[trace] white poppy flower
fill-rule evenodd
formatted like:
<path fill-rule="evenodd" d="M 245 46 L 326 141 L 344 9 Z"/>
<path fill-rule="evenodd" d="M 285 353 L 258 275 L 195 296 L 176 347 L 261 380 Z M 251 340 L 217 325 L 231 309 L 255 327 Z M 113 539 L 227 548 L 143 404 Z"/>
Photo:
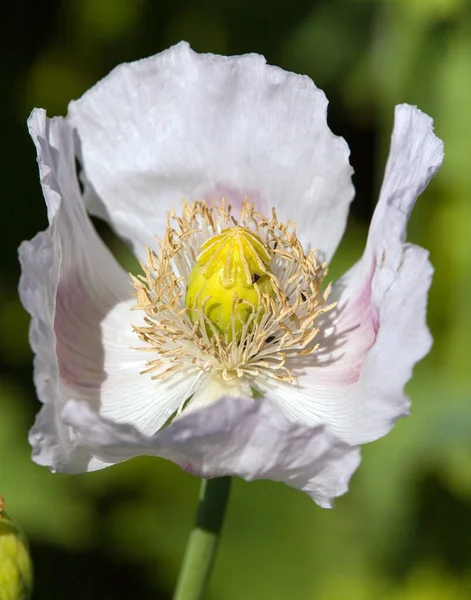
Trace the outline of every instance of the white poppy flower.
<path fill-rule="evenodd" d="M 431 118 L 409 105 L 398 106 L 384 183 L 361 260 L 331 287 L 326 267 L 343 234 L 353 190 L 346 142 L 332 134 L 326 123 L 326 99 L 309 78 L 266 65 L 262 56 L 225 57 L 195 54 L 184 42 L 150 59 L 120 66 L 69 107 L 68 117 L 47 119 L 43 110 L 34 110 L 28 124 L 37 148 L 41 181 L 48 210 L 49 228 L 21 246 L 21 299 L 32 316 L 30 339 L 35 353 L 35 383 L 43 407 L 30 434 L 34 461 L 60 471 L 79 472 L 101 468 L 140 454 L 163 456 L 204 477 L 223 475 L 280 480 L 307 492 L 320 506 L 330 506 L 332 498 L 343 493 L 359 461 L 358 445 L 384 436 L 409 408 L 403 389 L 416 362 L 428 352 L 431 341 L 425 322 L 426 300 L 432 272 L 425 250 L 404 242 L 406 226 L 412 206 L 442 162 L 442 144 L 433 133 Z M 84 208 L 108 221 L 118 234 L 130 242 L 143 267 L 142 275 L 125 273 L 97 235 Z M 83 168 L 84 194 L 80 191 L 75 168 L 76 153 Z"/>

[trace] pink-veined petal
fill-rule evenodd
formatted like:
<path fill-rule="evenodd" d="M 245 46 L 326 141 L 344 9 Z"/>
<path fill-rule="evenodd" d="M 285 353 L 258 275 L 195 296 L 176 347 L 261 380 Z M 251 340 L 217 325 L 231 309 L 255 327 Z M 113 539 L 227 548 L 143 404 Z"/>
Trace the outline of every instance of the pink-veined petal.
<path fill-rule="evenodd" d="M 323 426 L 308 427 L 288 421 L 281 410 L 267 399 L 255 401 L 245 398 L 223 398 L 211 406 L 183 415 L 162 431 L 152 436 L 146 436 L 130 425 L 121 425 L 101 417 L 85 403 L 70 401 L 64 408 L 63 417 L 76 433 L 75 443 L 108 463 L 117 463 L 142 454 L 164 457 L 174 461 L 188 471 L 203 477 L 238 476 L 248 480 L 267 479 L 283 482 L 308 494 L 322 507 L 331 507 L 333 498 L 345 493 L 348 488 L 348 481 L 360 462 L 359 450 L 341 441 Z"/>
<path fill-rule="evenodd" d="M 277 401 L 292 418 L 309 424 L 328 423 L 339 437 L 353 444 L 361 444 L 381 437 L 391 429 L 398 418 L 408 413 L 409 402 L 403 388 L 411 376 L 413 367 L 430 349 L 431 339 L 426 323 L 426 306 L 432 271 L 426 250 L 405 242 L 407 220 L 417 198 L 440 166 L 443 158 L 443 144 L 433 133 L 433 120 L 416 108 L 406 105 L 396 107 L 395 122 L 388 163 L 378 205 L 375 211 L 363 257 L 335 286 L 332 297 L 339 304 L 319 322 L 322 331 L 319 351 L 293 365 L 298 376 L 295 385 L 268 382 L 260 388 L 263 392 Z"/>
<path fill-rule="evenodd" d="M 34 110 L 29 121 L 29 128 L 37 149 L 41 181 L 48 211 L 49 228 L 30 241 L 22 244 L 19 251 L 22 270 L 20 293 L 23 304 L 31 315 L 30 339 L 35 355 L 35 381 L 37 392 L 43 406 L 30 433 L 34 461 L 55 469 L 65 469 L 70 463 L 83 470 L 104 466 L 83 450 L 78 453 L 74 451 L 70 429 L 62 422 L 60 414 L 65 403 L 71 399 L 84 400 L 103 414 L 117 421 L 133 422 L 141 431 L 152 432 L 157 430 L 192 392 L 194 380 L 190 373 L 181 373 L 165 382 L 165 386 L 140 373 L 150 354 L 134 349 L 140 343 L 131 325 L 138 324 L 141 317 L 130 309 L 134 303 L 131 286 L 127 276 L 97 235 L 84 209 L 76 177 L 72 130 L 67 122 L 61 118 L 47 119 L 44 111 Z"/>
<path fill-rule="evenodd" d="M 237 207 L 246 195 L 268 217 L 274 205 L 280 219 L 295 221 L 300 239 L 307 246 L 316 246 L 330 259 L 342 237 L 353 192 L 348 148 L 344 140 L 332 134 L 326 122 L 327 100 L 310 79 L 266 64 L 264 57 L 253 54 L 236 57 L 194 53 L 186 43 L 181 43 L 153 57 L 119 66 L 80 99 L 70 104 L 68 119 L 79 135 L 90 209 L 101 216 L 106 216 L 120 235 L 132 241 L 137 254 L 142 255 L 144 245 L 155 247 L 155 236 L 164 234 L 166 212 L 181 205 L 182 200 L 213 199 L 219 201 L 222 195 Z"/>

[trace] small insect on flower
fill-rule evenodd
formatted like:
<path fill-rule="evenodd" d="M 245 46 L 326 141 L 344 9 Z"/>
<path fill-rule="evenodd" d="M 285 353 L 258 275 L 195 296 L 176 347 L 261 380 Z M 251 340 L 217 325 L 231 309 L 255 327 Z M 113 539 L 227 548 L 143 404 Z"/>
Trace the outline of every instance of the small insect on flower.
<path fill-rule="evenodd" d="M 428 352 L 431 340 L 425 321 L 427 296 L 432 274 L 426 251 L 405 241 L 407 220 L 417 198 L 442 163 L 443 150 L 429 117 L 409 105 L 398 105 L 385 177 L 362 258 L 337 281 L 330 281 L 328 266 L 344 232 L 353 191 L 348 145 L 327 128 L 325 96 L 310 79 L 267 65 L 259 55 L 232 57 L 196 54 L 184 42 L 151 58 L 119 66 L 80 99 L 70 103 L 67 117 L 48 119 L 43 110 L 34 110 L 28 124 L 36 146 L 42 187 L 48 210 L 49 227 L 20 248 L 22 302 L 32 316 L 30 340 L 36 354 L 34 383 L 43 406 L 30 435 L 34 461 L 58 471 L 81 472 L 102 468 L 141 454 L 162 456 L 203 477 L 237 475 L 246 479 L 272 478 L 307 492 L 320 506 L 331 506 L 333 498 L 344 493 L 360 459 L 358 446 L 385 435 L 410 406 L 403 390 L 415 363 Z M 89 214 L 105 219 L 132 247 L 143 269 L 128 276 L 95 232 Z M 81 169 L 82 190 L 77 180 L 76 159 Z"/>
<path fill-rule="evenodd" d="M 179 369 L 201 371 L 222 384 L 231 382 L 231 390 L 251 397 L 251 389 L 261 392 L 270 379 L 292 382 L 294 378 L 289 366 L 296 367 L 295 357 L 304 357 L 316 351 L 319 346 L 312 343 L 319 331 L 318 317 L 335 306 L 326 302 L 330 289 L 320 290 L 326 271 L 325 264 L 319 265 L 314 250 L 305 255 L 294 229 L 278 222 L 274 211 L 270 220 L 258 214 L 247 200 L 242 201 L 239 220 L 233 216 L 231 205 L 226 209 L 224 199 L 219 207 L 200 201 L 185 207 L 180 219 L 172 213 L 169 217 L 165 242 L 158 255 L 148 250 L 143 276 L 134 277 L 138 309 L 145 312 L 145 325 L 135 328 L 147 351 L 152 347 L 157 358 L 149 361 L 144 373 L 154 373 L 154 379 L 162 379 Z M 189 400 L 188 409 L 211 403 L 210 385 L 206 384 L 204 398 L 196 392 Z"/>
<path fill-rule="evenodd" d="M 0 600 L 27 600 L 31 597 L 33 576 L 32 575 L 32 565 L 29 553 L 27 541 L 22 531 L 4 512 L 5 506 L 4 498 L 0 495 Z"/>

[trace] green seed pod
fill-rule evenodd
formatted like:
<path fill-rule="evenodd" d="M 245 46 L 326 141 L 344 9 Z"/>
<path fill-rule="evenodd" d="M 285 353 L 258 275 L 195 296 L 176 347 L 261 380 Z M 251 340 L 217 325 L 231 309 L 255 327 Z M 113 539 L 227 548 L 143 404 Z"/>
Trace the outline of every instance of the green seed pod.
<path fill-rule="evenodd" d="M 2 496 L 0 499 L 0 600 L 28 600 L 31 596 L 33 579 L 32 570 L 32 563 L 30 558 L 27 540 L 22 531 L 3 511 L 4 504 Z"/>
<path fill-rule="evenodd" d="M 251 314 L 258 310 L 263 295 L 274 296 L 273 282 L 270 277 L 270 268 L 271 254 L 269 249 L 256 234 L 238 225 L 224 230 L 219 234 L 212 237 L 203 244 L 195 265 L 189 277 L 186 299 L 186 305 L 189 310 L 190 319 L 194 322 L 198 320 L 198 310 L 202 311 L 219 333 L 227 336 L 228 340 L 232 340 L 235 331 L 235 338 L 239 340 L 244 325 L 249 319 Z"/>

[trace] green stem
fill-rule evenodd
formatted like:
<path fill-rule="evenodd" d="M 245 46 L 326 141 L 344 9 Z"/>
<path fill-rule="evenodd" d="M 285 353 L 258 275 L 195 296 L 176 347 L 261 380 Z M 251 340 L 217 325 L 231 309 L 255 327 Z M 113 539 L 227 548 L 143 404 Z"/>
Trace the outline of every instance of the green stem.
<path fill-rule="evenodd" d="M 231 477 L 221 477 L 202 481 L 198 508 L 195 525 L 190 535 L 187 545 L 174 596 L 174 600 L 200 600 L 203 596 L 213 565 L 228 501 L 231 481 Z"/>

